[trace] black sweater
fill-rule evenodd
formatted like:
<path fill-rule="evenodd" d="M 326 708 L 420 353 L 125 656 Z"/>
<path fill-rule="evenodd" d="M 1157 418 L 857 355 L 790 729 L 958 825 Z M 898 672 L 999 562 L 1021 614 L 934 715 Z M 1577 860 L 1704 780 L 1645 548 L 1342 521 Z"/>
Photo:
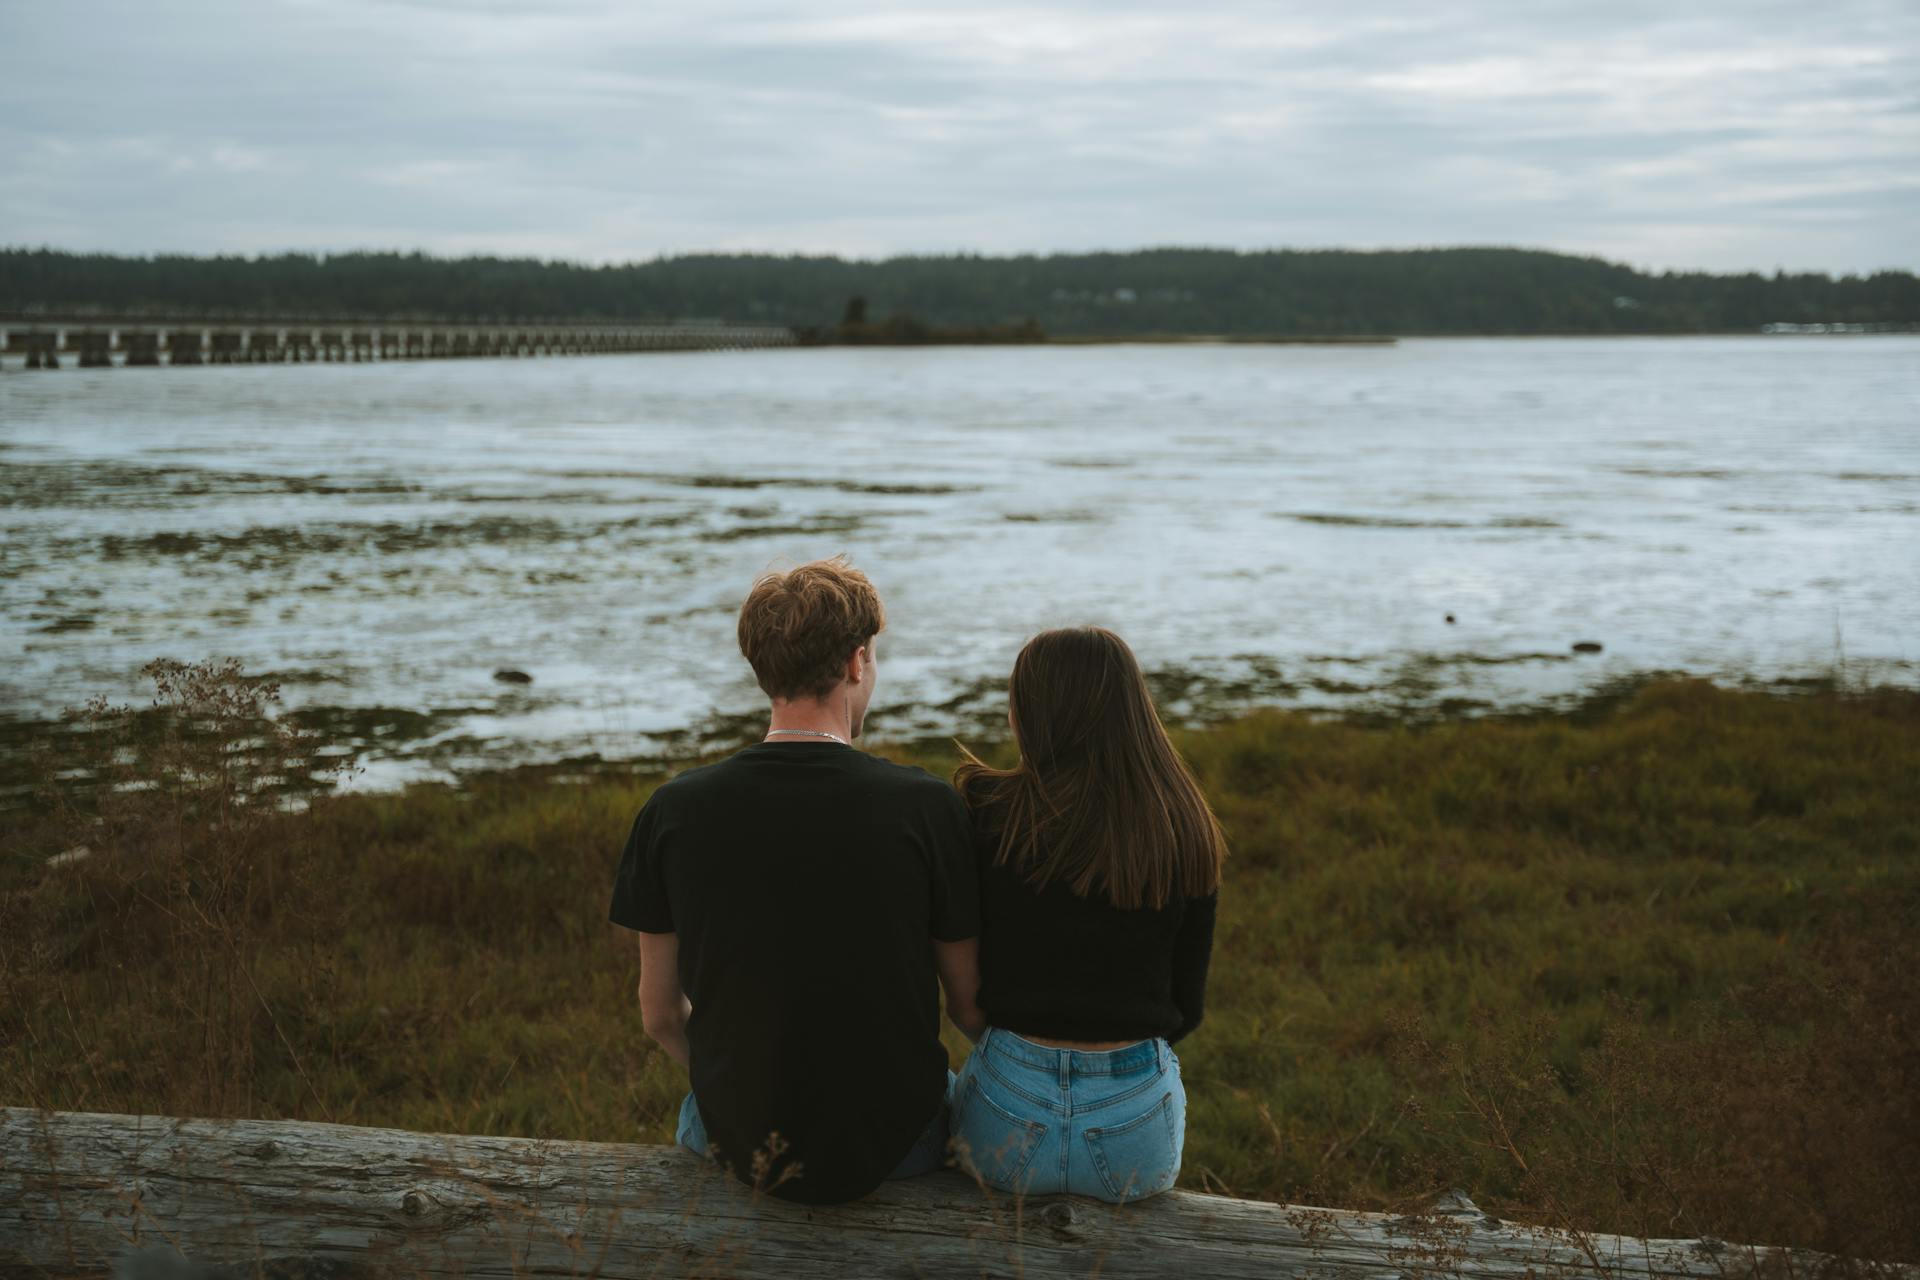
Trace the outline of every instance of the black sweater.
<path fill-rule="evenodd" d="M 981 918 L 979 1006 L 992 1026 L 1050 1038 L 1096 1041 L 1183 1037 L 1200 1024 L 1218 895 L 1171 899 L 1164 907 L 1121 910 L 1097 894 L 1082 898 L 1058 881 L 1037 892 L 1011 866 L 994 864 L 998 833 L 983 829 L 976 811 L 975 848 L 979 866 Z"/>

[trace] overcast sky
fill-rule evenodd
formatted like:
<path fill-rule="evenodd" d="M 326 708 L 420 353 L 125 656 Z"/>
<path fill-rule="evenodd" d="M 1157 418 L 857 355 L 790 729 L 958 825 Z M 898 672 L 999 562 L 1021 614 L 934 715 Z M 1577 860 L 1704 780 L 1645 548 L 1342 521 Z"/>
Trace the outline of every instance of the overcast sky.
<path fill-rule="evenodd" d="M 1920 267 L 1920 0 L 1658 0 L 1370 3 L 1360 0 L 908 4 L 389 0 L 0 0 L 0 244 L 146 253 L 400 248 L 621 261 L 685 251 L 775 250 L 873 256 L 926 251 L 1036 252 L 1175 244 L 1243 247 L 1515 244 L 1597 254 L 1642 266 L 1852 271 Z"/>

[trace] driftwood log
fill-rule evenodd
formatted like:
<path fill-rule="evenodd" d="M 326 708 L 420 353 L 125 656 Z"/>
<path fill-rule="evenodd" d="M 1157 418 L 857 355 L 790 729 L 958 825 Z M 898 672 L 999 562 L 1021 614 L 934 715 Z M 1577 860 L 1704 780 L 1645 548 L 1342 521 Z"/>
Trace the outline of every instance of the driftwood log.
<path fill-rule="evenodd" d="M 1655 1240 L 1551 1232 L 1494 1220 L 1457 1193 L 1418 1217 L 1313 1209 L 1177 1191 L 1121 1208 L 1069 1196 L 1016 1201 L 951 1170 L 893 1183 L 854 1205 L 810 1209 L 753 1192 L 692 1155 L 670 1147 L 440 1135 L 305 1122 L 217 1121 L 0 1109 L 0 1277 L 117 1275 L 124 1280 L 340 1280 L 379 1276 L 777 1277 L 781 1280 L 874 1276 L 1300 1277 L 1387 1280 L 1424 1276 L 1650 1276 L 1815 1275 L 1814 1258 L 1705 1240 Z"/>

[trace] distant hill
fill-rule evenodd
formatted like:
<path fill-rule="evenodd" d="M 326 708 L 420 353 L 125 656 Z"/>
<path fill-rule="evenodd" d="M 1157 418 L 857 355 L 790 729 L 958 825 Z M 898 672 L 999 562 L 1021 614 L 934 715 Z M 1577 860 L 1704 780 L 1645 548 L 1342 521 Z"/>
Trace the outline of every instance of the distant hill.
<path fill-rule="evenodd" d="M 856 296 L 876 320 L 900 314 L 938 327 L 1037 323 L 1048 334 L 1584 334 L 1754 331 L 1768 322 L 1920 324 L 1920 280 L 1906 271 L 1859 276 L 1647 273 L 1599 259 L 1512 248 L 1461 248 L 1374 252 L 1160 248 L 1131 252 L 999 257 L 973 255 L 901 257 L 872 261 L 806 256 L 696 255 L 614 266 L 485 257 L 441 258 L 414 253 L 146 258 L 22 249 L 0 250 L 0 310 L 53 309 L 145 310 L 204 314 L 403 315 L 445 318 L 712 317 L 798 326 L 832 326 Z"/>

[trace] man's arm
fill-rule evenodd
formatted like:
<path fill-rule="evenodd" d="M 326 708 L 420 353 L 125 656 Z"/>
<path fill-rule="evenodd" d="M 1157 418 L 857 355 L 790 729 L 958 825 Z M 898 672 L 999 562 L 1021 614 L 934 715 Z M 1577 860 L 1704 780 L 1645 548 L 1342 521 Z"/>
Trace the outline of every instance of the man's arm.
<path fill-rule="evenodd" d="M 940 983 L 945 991 L 948 1018 L 972 1042 L 977 1042 L 987 1027 L 986 1019 L 976 1003 L 980 980 L 978 960 L 978 937 L 952 942 L 933 940 Z"/>
<path fill-rule="evenodd" d="M 638 992 L 644 1030 L 681 1066 L 690 1071 L 690 1048 L 686 1035 L 686 1025 L 691 1012 L 691 1004 L 682 987 L 679 974 L 677 933 L 654 933 L 640 932 L 641 971 Z"/>

